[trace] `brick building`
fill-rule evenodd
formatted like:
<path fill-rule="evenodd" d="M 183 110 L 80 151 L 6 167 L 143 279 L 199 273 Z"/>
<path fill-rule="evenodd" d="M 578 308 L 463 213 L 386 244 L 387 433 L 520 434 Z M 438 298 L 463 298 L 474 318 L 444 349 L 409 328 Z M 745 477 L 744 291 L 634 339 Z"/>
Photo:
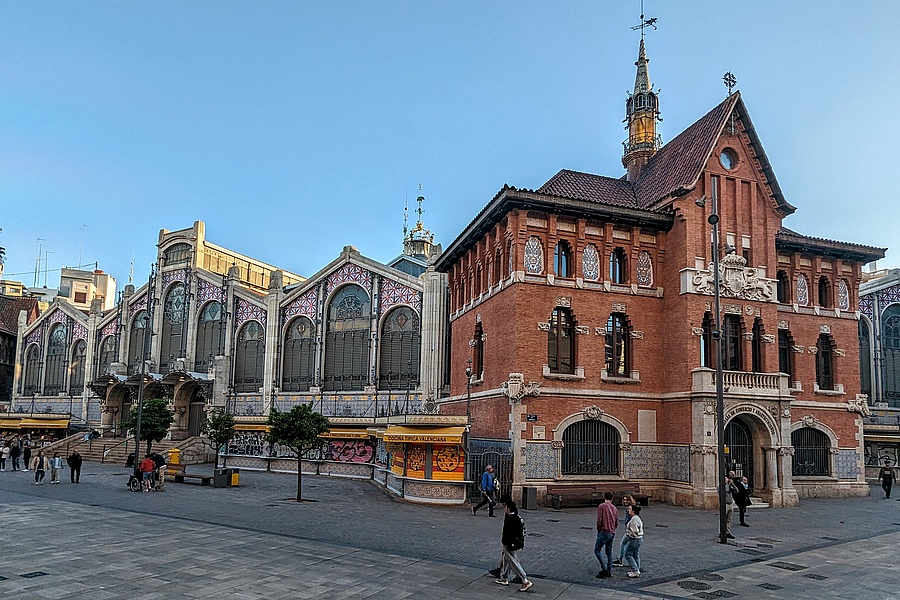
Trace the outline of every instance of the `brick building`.
<path fill-rule="evenodd" d="M 498 459 L 512 457 L 506 479 L 515 491 L 533 485 L 541 498 L 549 488 L 599 483 L 611 487 L 639 486 L 641 491 L 681 505 L 715 506 L 716 440 L 712 301 L 711 198 L 717 198 L 720 214 L 722 322 L 726 431 L 729 467 L 750 479 L 754 494 L 777 506 L 796 504 L 801 496 L 867 495 L 862 466 L 862 416 L 868 409 L 860 392 L 857 307 L 862 265 L 885 255 L 883 249 L 810 237 L 783 228 L 783 220 L 796 210 L 784 197 L 739 93 L 734 93 L 663 147 L 656 132 L 659 100 L 651 84 L 642 40 L 634 90 L 625 105 L 629 132 L 622 161 L 628 175 L 617 179 L 563 169 L 535 191 L 504 186 L 437 260 L 436 268 L 448 274 L 451 333 L 451 396 L 442 402 L 441 413 L 470 414 L 472 451 L 489 444 Z"/>

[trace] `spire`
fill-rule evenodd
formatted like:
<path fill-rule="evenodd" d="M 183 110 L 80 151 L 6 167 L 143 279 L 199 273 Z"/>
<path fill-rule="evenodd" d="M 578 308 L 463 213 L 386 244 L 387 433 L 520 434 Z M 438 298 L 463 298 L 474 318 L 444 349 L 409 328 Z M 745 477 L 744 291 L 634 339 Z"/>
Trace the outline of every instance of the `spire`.
<path fill-rule="evenodd" d="M 434 237 L 432 233 L 424 227 L 422 220 L 422 215 L 425 211 L 422 207 L 425 197 L 420 194 L 417 198 L 418 207 L 415 212 L 417 213 L 417 220 L 415 225 L 404 238 L 404 254 L 424 259 L 426 259 L 430 256 Z M 423 186 L 419 183 L 419 191 L 421 192 Z M 404 226 L 404 232 L 406 235 L 406 226 Z"/>
<path fill-rule="evenodd" d="M 624 148 L 623 165 L 627 170 L 627 180 L 631 182 L 635 181 L 643 168 L 662 144 L 656 132 L 656 122 L 660 119 L 658 109 L 658 98 L 649 77 L 648 62 L 642 28 L 642 38 L 640 42 L 638 59 L 635 63 L 637 68 L 633 92 L 626 101 L 626 119 L 629 136 L 623 144 Z M 642 22 L 645 26 L 649 21 L 644 21 L 642 16 Z"/>

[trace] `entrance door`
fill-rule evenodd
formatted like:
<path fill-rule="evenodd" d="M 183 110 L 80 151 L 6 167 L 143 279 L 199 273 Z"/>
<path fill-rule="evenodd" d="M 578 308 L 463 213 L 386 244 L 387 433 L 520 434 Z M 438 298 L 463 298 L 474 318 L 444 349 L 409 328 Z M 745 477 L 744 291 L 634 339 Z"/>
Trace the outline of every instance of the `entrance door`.
<path fill-rule="evenodd" d="M 735 471 L 736 477 L 747 477 L 752 490 L 753 487 L 753 448 L 752 435 L 748 426 L 736 417 L 726 425 L 724 439 L 728 452 L 726 456 L 726 471 Z"/>

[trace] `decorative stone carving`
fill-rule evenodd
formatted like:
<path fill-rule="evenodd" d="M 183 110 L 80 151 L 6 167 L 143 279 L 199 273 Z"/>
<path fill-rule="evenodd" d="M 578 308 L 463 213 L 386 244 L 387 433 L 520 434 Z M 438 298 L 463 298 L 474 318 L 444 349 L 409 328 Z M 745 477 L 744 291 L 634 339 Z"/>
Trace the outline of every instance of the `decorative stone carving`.
<path fill-rule="evenodd" d="M 833 354 L 838 357 L 842 357 L 846 356 L 846 351 L 842 349 L 833 349 Z"/>
<path fill-rule="evenodd" d="M 487 341 L 488 338 L 486 333 L 484 333 L 483 335 L 482 333 L 481 340 L 482 342 Z"/>
<path fill-rule="evenodd" d="M 815 427 L 820 421 L 815 417 L 811 415 L 807 415 L 801 418 L 801 422 L 804 427 Z"/>
<path fill-rule="evenodd" d="M 476 313 L 476 323 L 481 323 L 482 321 L 482 317 L 480 313 Z"/>
<path fill-rule="evenodd" d="M 788 330 L 789 328 L 789 322 L 786 320 L 778 320 L 778 323 L 777 328 L 781 330 Z"/>
<path fill-rule="evenodd" d="M 711 455 L 717 455 L 717 447 L 713 445 L 695 445 L 693 443 L 690 447 L 690 454 Z"/>
<path fill-rule="evenodd" d="M 786 446 L 778 448 L 778 453 L 782 456 L 792 456 L 795 454 L 795 450 L 793 446 Z"/>
<path fill-rule="evenodd" d="M 730 304 L 725 304 L 723 307 L 723 312 L 726 314 L 733 314 L 742 315 L 742 309 L 740 305 Z"/>
<path fill-rule="evenodd" d="M 804 347 L 802 346 L 792 346 L 791 348 L 793 352 L 798 353 L 803 353 L 804 351 Z"/>
<path fill-rule="evenodd" d="M 621 313 L 626 313 L 627 311 L 627 307 L 626 303 L 613 303 L 611 309 L 612 312 Z"/>
<path fill-rule="evenodd" d="M 550 444 L 551 449 L 556 450 L 561 450 L 564 448 L 564 444 L 563 440 L 552 440 Z"/>
<path fill-rule="evenodd" d="M 595 327 L 595 334 L 599 336 L 600 335 L 606 335 L 607 331 L 607 327 Z"/>
<path fill-rule="evenodd" d="M 593 244 L 589 244 L 585 248 L 582 255 L 582 269 L 585 280 L 596 281 L 599 279 L 599 256 L 596 248 Z"/>
<path fill-rule="evenodd" d="M 809 346 L 807 349 L 809 353 L 814 355 L 817 354 L 818 350 L 819 349 L 815 346 Z"/>
<path fill-rule="evenodd" d="M 557 297 L 556 302 L 556 307 L 560 307 L 571 308 L 571 297 L 566 297 Z"/>
<path fill-rule="evenodd" d="M 472 339 L 468 341 L 468 345 L 471 347 L 475 347 L 477 345 L 477 341 L 474 339 Z"/>
<path fill-rule="evenodd" d="M 801 306 L 807 306 L 809 299 L 809 292 L 807 280 L 803 274 L 798 274 L 796 281 L 796 291 L 797 303 Z M 803 260 L 801 259 L 801 265 Z"/>
<path fill-rule="evenodd" d="M 745 340 L 751 341 L 755 338 L 753 332 L 746 332 L 741 334 L 741 337 Z"/>
<path fill-rule="evenodd" d="M 580 334 L 589 335 L 591 329 L 587 326 L 576 326 L 575 328 L 575 332 L 576 334 Z"/>
<path fill-rule="evenodd" d="M 839 453 L 840 452 L 839 448 L 833 447 L 829 447 L 828 450 L 829 453 L 833 455 L 835 455 Z"/>
<path fill-rule="evenodd" d="M 847 281 L 843 279 L 839 281 L 838 288 L 838 308 L 842 310 L 849 310 L 850 306 L 850 294 Z"/>
<path fill-rule="evenodd" d="M 708 402 L 704 404 L 703 410 L 704 414 L 709 415 L 714 415 L 716 412 L 716 408 L 714 403 L 712 402 Z"/>
<path fill-rule="evenodd" d="M 550 330 L 550 326 L 549 322 L 540 322 L 536 324 L 538 325 L 537 326 L 540 331 L 545 331 L 549 332 Z"/>
<path fill-rule="evenodd" d="M 868 398 L 866 394 L 858 394 L 852 399 L 848 399 L 848 411 L 850 412 L 859 413 L 862 417 L 867 417 L 871 416 L 871 412 L 868 406 Z"/>
<path fill-rule="evenodd" d="M 691 330 L 691 334 L 695 336 L 703 336 L 704 332 L 703 328 L 699 327 L 692 327 Z"/>
<path fill-rule="evenodd" d="M 621 449 L 626 452 L 628 452 L 632 450 L 632 444 L 627 442 L 621 444 Z"/>
<path fill-rule="evenodd" d="M 772 334 L 762 334 L 761 336 L 761 340 L 765 343 L 775 343 L 776 341 L 776 335 Z"/>
<path fill-rule="evenodd" d="M 592 405 L 583 409 L 582 413 L 585 419 L 592 420 L 596 420 L 601 418 L 606 412 L 594 405 Z"/>
<path fill-rule="evenodd" d="M 511 402 L 517 402 L 526 396 L 538 396 L 540 393 L 540 383 L 532 382 L 525 383 L 523 373 L 510 373 L 508 381 L 501 384 L 503 394 L 509 398 Z"/>
<path fill-rule="evenodd" d="M 741 256 L 734 254 L 728 254 L 719 262 L 719 282 L 720 292 L 723 297 L 736 298 L 757 301 L 773 301 L 776 284 L 776 280 L 759 277 L 756 268 L 747 268 L 745 259 Z M 692 276 L 683 280 L 683 287 L 683 291 L 708 295 L 713 295 L 714 273 L 714 264 L 710 261 L 707 270 L 700 270 L 688 269 L 685 273 L 693 272 Z"/>
<path fill-rule="evenodd" d="M 652 286 L 653 282 L 652 261 L 650 253 L 646 251 L 642 251 L 638 257 L 636 269 L 636 277 L 638 285 L 643 286 Z"/>
<path fill-rule="evenodd" d="M 778 419 L 780 415 L 780 413 L 779 409 L 776 405 L 772 405 L 768 407 L 771 414 L 773 418 Z"/>
<path fill-rule="evenodd" d="M 821 325 L 819 328 L 820 333 L 823 334 L 831 334 L 831 329 L 830 325 Z"/>

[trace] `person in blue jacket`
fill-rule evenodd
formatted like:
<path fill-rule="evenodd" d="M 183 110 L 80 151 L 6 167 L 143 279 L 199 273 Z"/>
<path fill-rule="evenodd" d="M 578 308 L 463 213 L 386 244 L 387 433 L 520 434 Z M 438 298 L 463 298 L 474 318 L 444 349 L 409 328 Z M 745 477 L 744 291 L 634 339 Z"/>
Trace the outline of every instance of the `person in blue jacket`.
<path fill-rule="evenodd" d="M 482 498 L 479 504 L 472 508 L 473 517 L 477 515 L 477 510 L 486 504 L 488 505 L 489 513 L 489 517 L 495 517 L 494 510 L 495 502 L 494 497 L 496 490 L 496 481 L 494 477 L 494 467 L 490 464 L 486 466 L 481 478 L 480 489 L 482 494 Z"/>

